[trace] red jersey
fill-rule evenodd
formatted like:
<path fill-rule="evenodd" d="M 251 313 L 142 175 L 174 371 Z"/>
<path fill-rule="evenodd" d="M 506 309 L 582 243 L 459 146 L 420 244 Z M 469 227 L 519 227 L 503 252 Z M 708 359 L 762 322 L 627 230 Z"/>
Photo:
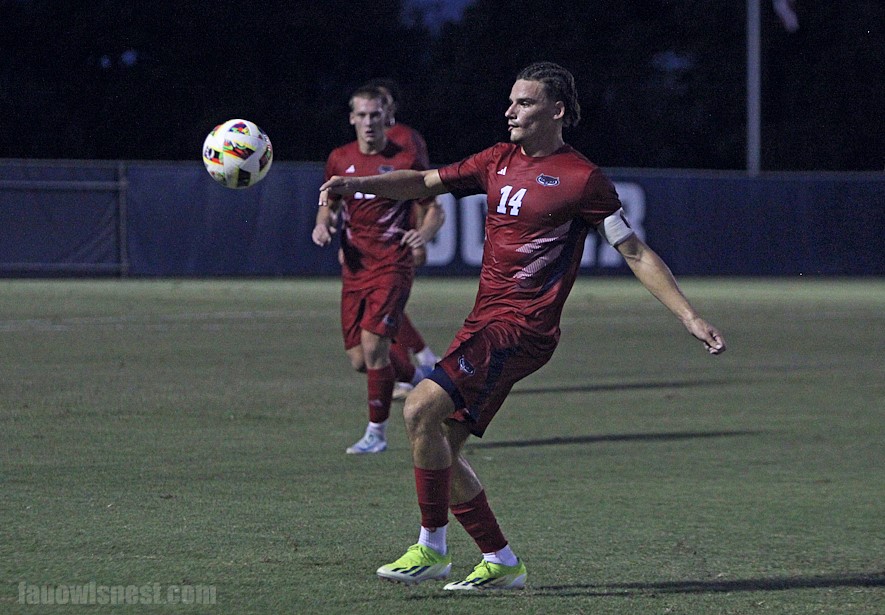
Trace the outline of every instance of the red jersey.
<path fill-rule="evenodd" d="M 576 278 L 587 233 L 620 208 L 621 204 L 611 181 L 588 159 L 567 144 L 549 156 L 535 158 L 526 156 L 517 144 L 500 143 L 459 162 L 439 169 L 440 177 L 447 188 L 456 193 L 486 192 L 488 208 L 485 226 L 486 233 L 479 286 L 474 306 L 463 327 L 466 331 L 477 331 L 490 322 L 502 320 L 512 322 L 540 334 L 558 338 L 561 311 Z"/>
<path fill-rule="evenodd" d="M 408 151 L 413 152 L 418 162 L 424 165 L 423 169 L 430 168 L 429 156 L 426 142 L 420 132 L 409 126 L 401 123 L 397 123 L 386 130 L 385 134 L 388 139 L 393 141 Z M 425 199 L 415 200 L 416 204 L 423 206 L 428 206 L 434 203 L 435 197 L 429 197 Z M 413 216 L 413 225 L 416 219 Z"/>
<path fill-rule="evenodd" d="M 421 134 L 413 128 L 405 124 L 397 123 L 386 130 L 386 137 L 406 149 L 414 152 L 418 160 L 428 169 L 430 165 L 428 150 L 426 142 Z"/>
<path fill-rule="evenodd" d="M 405 232 L 413 227 L 412 216 L 413 201 L 395 201 L 370 194 L 359 193 L 343 198 L 341 246 L 344 254 L 343 281 L 350 286 L 375 286 L 393 284 L 392 278 L 406 277 L 410 283 L 414 273 L 414 261 L 410 248 L 400 243 Z M 417 159 L 416 154 L 388 139 L 387 147 L 380 153 L 368 155 L 361 153 L 356 141 L 333 150 L 326 161 L 325 179 L 335 176 L 364 176 L 381 174 L 400 169 L 424 170 L 426 166 Z"/>

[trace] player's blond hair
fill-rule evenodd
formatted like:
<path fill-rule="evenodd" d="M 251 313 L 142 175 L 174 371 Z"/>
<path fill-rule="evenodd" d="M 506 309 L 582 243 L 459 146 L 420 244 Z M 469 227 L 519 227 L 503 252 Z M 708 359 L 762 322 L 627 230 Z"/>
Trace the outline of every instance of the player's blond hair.
<path fill-rule="evenodd" d="M 548 96 L 555 101 L 562 101 L 564 105 L 564 112 L 563 125 L 567 127 L 576 126 L 580 120 L 580 106 L 577 96 L 577 91 L 574 78 L 571 72 L 556 63 L 546 61 L 533 63 L 522 70 L 517 76 L 517 80 L 537 81 L 542 83 Z"/>
<path fill-rule="evenodd" d="M 349 107 L 352 112 L 354 109 L 354 99 L 361 98 L 372 100 L 377 100 L 381 101 L 382 105 L 386 105 L 386 101 L 387 97 L 384 91 L 378 87 L 370 85 L 364 85 L 353 91 L 349 99 Z"/>

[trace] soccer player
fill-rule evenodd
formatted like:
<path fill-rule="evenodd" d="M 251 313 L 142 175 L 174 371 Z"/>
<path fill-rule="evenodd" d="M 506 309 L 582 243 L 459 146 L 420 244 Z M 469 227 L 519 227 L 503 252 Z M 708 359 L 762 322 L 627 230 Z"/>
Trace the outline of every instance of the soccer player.
<path fill-rule="evenodd" d="M 363 192 L 334 200 L 329 206 L 318 210 L 311 240 L 319 246 L 329 245 L 340 215 L 343 225 L 341 240 L 342 280 L 341 321 L 346 353 L 354 370 L 367 373 L 369 423 L 362 438 L 345 451 L 350 454 L 379 453 L 387 449 L 386 430 L 397 371 L 410 370 L 412 383 L 417 383 L 431 368 L 416 369 L 412 364 L 392 366 L 390 346 L 401 324 L 414 277 L 416 259 L 425 248 L 425 236 L 432 236 L 428 229 L 413 227 L 413 199 L 393 200 Z M 356 140 L 332 151 L 326 162 L 326 178 L 336 175 L 354 176 L 384 173 L 399 169 L 423 170 L 428 166 L 413 153 L 386 138 L 385 94 L 377 88 L 362 87 L 351 95 L 349 119 L 355 130 Z"/>
<path fill-rule="evenodd" d="M 397 122 L 396 115 L 401 97 L 398 84 L 392 79 L 376 78 L 366 83 L 366 87 L 377 87 L 386 95 L 387 137 L 407 150 L 412 151 L 424 163 L 426 168 L 430 168 L 429 154 L 425 139 L 417 130 L 405 124 Z M 419 366 L 434 367 L 439 358 L 428 345 L 407 314 L 405 314 L 397 338 L 391 345 L 391 356 L 397 366 L 410 362 L 413 355 Z M 424 236 L 425 242 L 429 242 L 443 225 L 445 218 L 445 213 L 440 203 L 434 198 L 429 198 L 417 202 L 416 212 L 420 222 L 416 225 L 430 234 Z M 393 395 L 393 399 L 404 399 L 413 387 L 406 371 L 401 368 Z M 417 266 L 423 265 L 426 260 L 426 250 L 417 250 L 416 254 Z"/>
<path fill-rule="evenodd" d="M 592 228 L 618 250 L 640 282 L 678 318 L 712 355 L 724 352 L 726 345 L 721 333 L 698 314 L 681 291 L 667 265 L 630 228 L 611 181 L 594 164 L 563 141 L 563 127 L 576 125 L 581 115 L 572 73 L 556 64 L 543 61 L 524 68 L 515 79 L 505 114 L 510 139 L 460 161 L 437 170 L 397 172 L 376 177 L 332 177 L 320 187 L 320 209 L 335 195 L 369 192 L 396 199 L 420 197 L 450 191 L 457 193 L 486 192 L 488 200 L 485 244 L 478 291 L 473 308 L 437 368 L 408 396 L 403 411 L 411 446 L 421 523 L 418 541 L 401 558 L 376 570 L 379 577 L 409 584 L 447 577 L 452 566 L 446 538 L 449 509 L 483 552 L 483 560 L 464 581 L 446 584 L 447 590 L 508 589 L 524 587 L 528 572 L 507 541 L 487 501 L 484 487 L 461 451 L 470 434 L 481 437 L 514 383 L 537 370 L 550 359 L 559 339 L 561 310 L 575 280 L 586 235 Z"/>

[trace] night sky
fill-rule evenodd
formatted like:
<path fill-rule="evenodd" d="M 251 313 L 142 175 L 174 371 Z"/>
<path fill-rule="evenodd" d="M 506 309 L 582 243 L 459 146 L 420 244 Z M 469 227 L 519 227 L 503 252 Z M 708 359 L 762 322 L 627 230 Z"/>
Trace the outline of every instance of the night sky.
<path fill-rule="evenodd" d="M 574 72 L 583 110 L 581 125 L 566 133 L 567 141 L 607 166 L 742 169 L 746 161 L 746 3 L 711 0 L 651 0 L 647 2 L 550 0 L 343 0 L 192 3 L 178 0 L 0 0 L 5 35 L 0 40 L 0 103 L 8 126 L 26 126 L 25 136 L 6 141 L 4 157 L 17 158 L 188 159 L 211 126 L 235 116 L 254 120 L 271 134 L 279 159 L 322 161 L 331 149 L 354 136 L 346 121 L 346 100 L 353 88 L 371 77 L 389 77 L 400 82 L 403 98 L 398 119 L 417 127 L 426 137 L 434 163 L 453 161 L 506 137 L 502 115 L 514 75 L 531 61 L 554 60 Z M 885 166 L 885 5 L 880 1 L 823 4 L 762 0 L 762 170 L 882 170 Z"/>

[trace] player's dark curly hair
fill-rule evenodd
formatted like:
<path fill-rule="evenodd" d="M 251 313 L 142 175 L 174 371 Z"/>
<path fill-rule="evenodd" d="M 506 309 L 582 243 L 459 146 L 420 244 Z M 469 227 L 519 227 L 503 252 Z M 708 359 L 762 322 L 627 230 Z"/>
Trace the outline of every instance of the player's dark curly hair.
<path fill-rule="evenodd" d="M 572 73 L 558 64 L 546 61 L 533 63 L 522 70 L 517 76 L 517 80 L 537 81 L 543 83 L 546 93 L 555 101 L 562 101 L 565 107 L 563 125 L 567 127 L 576 126 L 580 120 L 580 106 L 577 96 L 577 91 Z"/>

